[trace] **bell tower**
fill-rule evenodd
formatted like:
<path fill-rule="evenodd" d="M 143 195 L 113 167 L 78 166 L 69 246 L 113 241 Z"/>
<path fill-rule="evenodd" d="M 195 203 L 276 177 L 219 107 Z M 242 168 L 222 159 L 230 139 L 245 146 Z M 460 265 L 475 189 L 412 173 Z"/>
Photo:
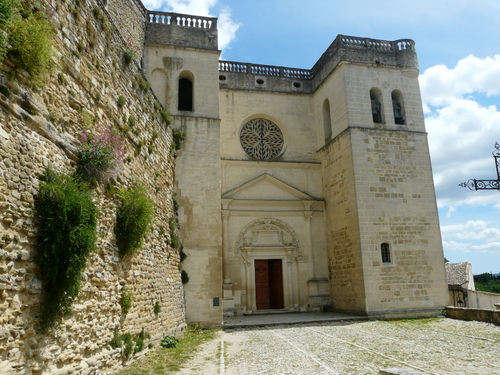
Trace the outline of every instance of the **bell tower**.
<path fill-rule="evenodd" d="M 181 237 L 187 258 L 182 264 L 182 268 L 189 275 L 189 282 L 184 285 L 186 304 L 186 317 L 188 322 L 199 322 L 205 326 L 220 326 L 222 319 L 222 269 L 220 158 L 220 134 L 218 64 L 220 53 L 217 40 L 217 19 L 172 13 L 148 12 L 146 30 L 144 62 L 144 70 L 155 94 L 172 115 L 172 127 L 182 131 L 185 137 L 176 160 L 176 199 L 179 205 L 178 217 Z"/>
<path fill-rule="evenodd" d="M 326 124 L 325 143 L 318 153 L 322 166 L 323 185 L 326 207 L 327 236 L 332 305 L 335 310 L 351 311 L 373 316 L 394 316 L 410 312 L 421 315 L 436 315 L 447 300 L 442 246 L 427 138 L 418 82 L 418 64 L 413 40 L 388 41 L 351 37 L 339 35 L 313 69 L 318 89 L 315 94 L 319 109 L 324 102 L 329 103 L 330 113 L 318 113 L 318 124 Z"/>

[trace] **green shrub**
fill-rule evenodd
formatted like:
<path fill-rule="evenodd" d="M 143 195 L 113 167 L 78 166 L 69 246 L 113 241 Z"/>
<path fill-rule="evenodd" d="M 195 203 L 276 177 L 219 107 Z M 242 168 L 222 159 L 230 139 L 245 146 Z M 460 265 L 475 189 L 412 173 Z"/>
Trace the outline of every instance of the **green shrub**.
<path fill-rule="evenodd" d="M 10 91 L 6 86 L 2 85 L 0 85 L 0 93 L 4 95 L 5 97 L 10 98 Z"/>
<path fill-rule="evenodd" d="M 119 331 L 117 326 L 114 330 L 113 337 L 110 343 L 110 346 L 114 349 L 121 347 L 123 343 L 123 338 Z"/>
<path fill-rule="evenodd" d="M 124 334 L 124 345 L 122 353 L 123 357 L 127 358 L 128 359 L 132 354 L 134 350 L 134 342 L 132 341 L 132 337 L 129 333 L 125 333 L 127 334 Z"/>
<path fill-rule="evenodd" d="M 159 102 L 155 101 L 154 104 L 154 108 L 159 112 L 162 119 L 163 119 L 167 126 L 169 126 L 171 122 L 171 116 L 170 112 L 165 110 Z"/>
<path fill-rule="evenodd" d="M 68 83 L 63 73 L 58 73 L 57 77 L 59 84 L 64 85 L 66 85 Z"/>
<path fill-rule="evenodd" d="M 181 273 L 181 280 L 182 284 L 185 284 L 189 282 L 189 276 L 185 270 L 182 270 Z"/>
<path fill-rule="evenodd" d="M 144 340 L 146 339 L 150 339 L 151 338 L 150 334 L 146 331 L 145 332 L 144 327 L 139 334 L 138 337 L 139 337 Z"/>
<path fill-rule="evenodd" d="M 135 342 L 134 351 L 133 349 L 134 354 L 139 352 L 143 350 L 144 346 L 144 341 L 141 337 L 137 336 L 135 337 L 134 338 L 134 344 Z"/>
<path fill-rule="evenodd" d="M 2 61 L 6 55 L 8 48 L 8 39 L 6 35 L 0 29 L 0 61 Z"/>
<path fill-rule="evenodd" d="M 44 287 L 47 297 L 42 309 L 41 320 L 41 326 L 44 331 L 55 325 L 60 318 L 70 313 L 73 300 L 77 297 L 80 289 L 80 280 L 85 267 L 87 258 L 95 246 L 96 239 L 97 211 L 87 185 L 75 178 L 63 175 L 47 169 L 41 178 L 39 195 L 35 201 L 35 208 L 39 224 L 36 260 L 44 277 Z"/>
<path fill-rule="evenodd" d="M 133 61 L 135 57 L 135 53 L 131 49 L 127 47 L 123 52 L 123 61 L 126 66 L 127 66 Z"/>
<path fill-rule="evenodd" d="M 161 306 L 159 302 L 160 301 L 156 301 L 154 307 L 154 314 L 157 315 L 161 312 Z"/>
<path fill-rule="evenodd" d="M 3 29 L 7 22 L 10 18 L 14 12 L 16 8 L 16 1 L 14 0 L 0 0 L 0 28 L 2 28 Z"/>
<path fill-rule="evenodd" d="M 175 348 L 179 342 L 180 341 L 176 338 L 171 336 L 167 336 L 162 340 L 161 345 L 164 348 Z"/>
<path fill-rule="evenodd" d="M 185 136 L 181 129 L 173 129 L 172 134 L 173 141 L 172 142 L 172 146 L 174 150 L 179 150 L 182 143 L 183 140 L 184 142 Z"/>
<path fill-rule="evenodd" d="M 136 122 L 135 116 L 131 115 L 130 115 L 127 122 L 130 127 L 134 127 L 135 126 Z"/>
<path fill-rule="evenodd" d="M 173 248 L 179 248 L 180 246 L 180 241 L 178 236 L 176 232 L 177 228 L 176 221 L 174 218 L 170 218 L 169 221 L 170 245 Z"/>
<path fill-rule="evenodd" d="M 94 16 L 100 21 L 102 22 L 104 21 L 106 17 L 104 13 L 102 11 L 100 7 L 96 6 L 94 6 L 93 11 Z"/>
<path fill-rule="evenodd" d="M 113 349 L 122 348 L 122 356 L 127 359 L 133 354 L 140 352 L 144 349 L 144 340 L 150 338 L 150 335 L 142 329 L 138 335 L 133 336 L 129 333 L 124 333 L 120 334 L 118 328 L 115 328 L 112 339 L 110 345 Z"/>
<path fill-rule="evenodd" d="M 53 32 L 47 13 L 44 9 L 37 6 L 31 6 L 30 2 L 24 2 L 21 10 L 11 15 L 5 26 L 5 30 L 8 35 L 8 42 L 10 45 L 7 54 L 10 59 L 17 67 L 26 70 L 30 75 L 33 83 L 40 85 L 44 83 L 54 66 L 52 61 L 53 51 L 53 44 L 52 40 Z"/>
<path fill-rule="evenodd" d="M 14 0 L 0 0 L 0 30 L 4 30 L 6 25 L 8 21 L 11 17 L 15 10 L 15 5 L 16 5 Z M 0 31 L 0 61 L 4 58 L 7 52 L 8 46 L 8 34 Z"/>
<path fill-rule="evenodd" d="M 149 82 L 140 75 L 141 74 L 136 74 L 135 77 L 137 85 L 142 91 L 147 92 L 150 90 L 150 86 Z"/>
<path fill-rule="evenodd" d="M 120 95 L 117 99 L 116 103 L 117 103 L 118 108 L 122 108 L 126 103 L 126 100 L 124 96 Z"/>
<path fill-rule="evenodd" d="M 122 292 L 121 297 L 120 304 L 123 316 L 124 315 L 125 315 L 129 312 L 132 305 L 133 300 L 133 296 L 131 292 L 125 287 Z"/>
<path fill-rule="evenodd" d="M 119 198 L 121 203 L 117 210 L 117 216 L 115 228 L 116 239 L 118 247 L 122 256 L 132 256 L 139 250 L 142 245 L 144 239 L 154 217 L 154 204 L 152 200 L 148 198 L 144 186 L 136 184 L 126 189 L 119 192 Z"/>

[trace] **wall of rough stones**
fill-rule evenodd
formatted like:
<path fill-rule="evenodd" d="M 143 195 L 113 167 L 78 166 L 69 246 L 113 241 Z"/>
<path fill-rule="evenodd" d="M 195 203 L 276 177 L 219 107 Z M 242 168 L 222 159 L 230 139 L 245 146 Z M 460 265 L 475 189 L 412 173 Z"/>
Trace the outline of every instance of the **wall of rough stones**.
<path fill-rule="evenodd" d="M 115 328 L 124 333 L 138 334 L 143 328 L 152 335 L 145 343 L 157 345 L 166 334 L 175 335 L 185 328 L 183 288 L 179 268 L 179 252 L 167 245 L 169 239 L 168 220 L 175 217 L 173 194 L 174 156 L 171 150 L 172 137 L 171 130 L 161 118 L 151 92 L 140 88 L 141 74 L 137 64 L 125 65 L 122 60 L 125 41 L 109 22 L 98 20 L 100 1 L 64 1 L 52 1 L 56 68 L 43 88 L 32 88 L 25 72 L 16 69 L 6 60 L 0 69 L 10 96 L 0 95 L 0 374 L 26 374 L 111 373 L 127 362 L 119 349 L 112 349 L 110 344 Z M 119 258 L 113 231 L 118 201 L 115 196 L 106 193 L 105 186 L 98 186 L 93 193 L 99 212 L 97 249 L 88 261 L 83 277 L 79 299 L 73 306 L 73 315 L 63 320 L 56 330 L 48 334 L 40 334 L 38 317 L 44 299 L 43 278 L 35 262 L 37 226 L 33 205 L 39 186 L 38 177 L 47 166 L 62 172 L 72 173 L 76 166 L 77 136 L 83 129 L 99 125 L 111 125 L 125 137 L 128 159 L 111 181 L 119 189 L 137 181 L 145 182 L 149 197 L 155 201 L 155 219 L 143 247 L 137 256 L 129 260 Z M 127 316 L 121 313 L 120 300 L 124 286 L 133 294 L 133 304 Z M 116 103 L 120 95 L 126 97 L 126 104 L 120 109 Z M 158 300 L 161 311 L 156 315 L 153 308 Z M 135 124 L 128 120 L 133 116 Z"/>
<path fill-rule="evenodd" d="M 121 34 L 124 38 L 128 48 L 135 52 L 136 56 L 136 61 L 140 63 L 143 53 L 145 35 L 147 10 L 146 9 L 140 0 L 104 0 L 103 2 L 104 8 L 109 15 L 114 25 L 119 29 Z"/>

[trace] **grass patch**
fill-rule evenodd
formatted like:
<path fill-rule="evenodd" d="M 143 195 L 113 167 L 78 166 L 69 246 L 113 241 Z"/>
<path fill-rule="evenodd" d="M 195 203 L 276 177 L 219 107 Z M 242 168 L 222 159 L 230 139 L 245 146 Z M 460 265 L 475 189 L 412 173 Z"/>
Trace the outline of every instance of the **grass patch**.
<path fill-rule="evenodd" d="M 128 375 L 171 374 L 172 372 L 179 371 L 186 362 L 194 356 L 200 345 L 214 339 L 217 334 L 217 330 L 202 330 L 196 327 L 190 327 L 184 334 L 175 348 L 165 348 L 159 347 L 155 350 L 148 353 L 146 357 L 136 361 L 127 368 L 116 373 L 116 375 Z"/>

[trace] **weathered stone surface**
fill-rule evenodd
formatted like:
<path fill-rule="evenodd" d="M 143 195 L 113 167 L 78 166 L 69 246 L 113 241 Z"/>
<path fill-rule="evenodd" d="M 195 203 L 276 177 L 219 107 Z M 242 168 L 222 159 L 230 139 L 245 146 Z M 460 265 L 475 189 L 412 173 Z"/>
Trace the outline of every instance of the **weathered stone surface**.
<path fill-rule="evenodd" d="M 140 70 L 134 63 L 124 67 L 121 62 L 126 43 L 116 30 L 107 36 L 92 9 L 102 6 L 100 1 L 89 0 L 73 11 L 73 2 L 53 2 L 56 51 L 59 64 L 44 87 L 35 91 L 30 87 L 25 74 L 8 75 L 5 85 L 12 95 L 0 99 L 0 374 L 25 374 L 111 373 L 125 363 L 119 349 L 110 349 L 114 328 L 136 335 L 143 329 L 153 336 L 145 342 L 157 344 L 166 335 L 177 335 L 185 328 L 183 287 L 180 279 L 178 251 L 167 245 L 168 220 L 175 216 L 172 197 L 174 157 L 170 150 L 171 132 L 155 108 L 153 95 L 138 88 L 134 81 Z M 64 319 L 55 331 L 46 335 L 40 334 L 38 317 L 45 298 L 43 290 L 43 276 L 35 263 L 36 251 L 37 220 L 33 207 L 39 186 L 38 177 L 47 166 L 64 173 L 73 173 L 76 167 L 78 142 L 76 137 L 82 130 L 93 126 L 94 116 L 101 125 L 112 125 L 124 135 L 128 159 L 112 179 L 118 190 L 137 180 L 145 183 L 150 197 L 155 201 L 155 219 L 141 252 L 130 261 L 119 258 L 113 230 L 118 202 L 113 196 L 107 196 L 104 186 L 98 186 L 92 194 L 100 212 L 97 249 L 88 261 L 82 279 L 80 295 L 73 308 L 73 315 Z M 134 295 L 130 313 L 123 317 L 120 305 L 121 294 L 124 286 Z M 131 2 L 130 12 L 135 12 L 134 25 L 144 16 L 137 9 L 139 3 Z M 119 109 L 115 103 L 120 94 L 127 98 L 126 107 Z M 0 69 L 4 73 L 11 69 L 8 60 Z M 160 302 L 161 312 L 154 314 L 155 301 Z M 26 106 L 34 107 L 36 115 L 27 114 Z M 84 46 L 84 53 L 75 53 L 78 43 Z M 128 119 L 133 114 L 136 123 L 128 128 Z M 143 38 L 140 29 L 132 42 Z M 88 22 L 96 33 L 89 33 Z M 119 8 L 124 1 L 113 5 Z"/>

